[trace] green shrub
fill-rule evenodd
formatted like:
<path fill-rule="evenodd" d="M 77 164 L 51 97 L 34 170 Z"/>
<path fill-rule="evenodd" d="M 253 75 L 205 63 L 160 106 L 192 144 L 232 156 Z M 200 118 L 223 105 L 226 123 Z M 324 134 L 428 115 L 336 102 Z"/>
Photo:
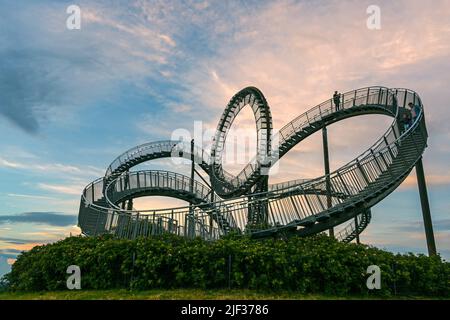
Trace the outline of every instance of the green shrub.
<path fill-rule="evenodd" d="M 53 244 L 37 247 L 20 255 L 6 278 L 10 289 L 22 291 L 66 290 L 66 270 L 69 265 L 79 265 L 81 270 L 81 284 L 83 289 L 105 289 L 124 288 L 137 290 L 159 288 L 243 288 L 274 291 L 287 290 L 303 293 L 317 293 L 342 295 L 353 294 L 444 296 L 450 296 L 450 263 L 444 262 L 439 256 L 429 257 L 422 255 L 397 255 L 365 245 L 345 244 L 323 235 L 306 238 L 294 237 L 285 240 L 272 238 L 260 240 L 253 240 L 246 237 L 230 236 L 214 242 L 209 242 L 198 239 L 191 240 L 171 235 L 165 235 L 146 239 L 120 240 L 107 236 L 94 238 L 82 237 L 71 237 Z M 368 265 L 378 265 L 381 269 L 382 290 L 368 290 L 366 286 Z"/>

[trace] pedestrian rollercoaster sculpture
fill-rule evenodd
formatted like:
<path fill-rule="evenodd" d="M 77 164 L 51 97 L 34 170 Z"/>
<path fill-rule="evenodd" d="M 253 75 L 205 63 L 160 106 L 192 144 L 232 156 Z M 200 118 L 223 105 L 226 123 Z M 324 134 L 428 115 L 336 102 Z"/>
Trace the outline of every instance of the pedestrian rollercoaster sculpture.
<path fill-rule="evenodd" d="M 358 237 L 371 220 L 371 208 L 395 190 L 415 167 L 422 170 L 422 155 L 427 145 L 427 133 L 421 99 L 416 93 L 407 89 L 393 89 L 382 87 L 370 87 L 343 93 L 341 105 L 338 111 L 330 99 L 302 114 L 286 125 L 278 132 L 276 137 L 272 137 L 272 119 L 269 105 L 261 92 L 252 86 L 237 93 L 227 105 L 219 122 L 210 153 L 184 141 L 161 141 L 148 143 L 132 148 L 114 160 L 107 169 L 105 176 L 89 184 L 82 193 L 79 214 L 79 226 L 84 234 L 90 236 L 108 233 L 121 238 L 132 238 L 168 233 L 213 240 L 230 233 L 247 234 L 257 238 L 283 234 L 311 235 L 337 227 L 336 238 L 348 242 Z M 357 158 L 336 170 L 321 177 L 308 180 L 295 180 L 277 184 L 269 184 L 267 172 L 274 163 L 296 145 L 314 133 L 340 120 L 367 114 L 380 114 L 392 117 L 393 121 L 383 136 Z M 257 155 L 236 177 L 223 169 L 222 156 L 227 135 L 236 117 L 244 107 L 250 107 L 255 117 L 257 132 Z M 179 157 L 191 160 L 194 166 L 198 165 L 210 177 L 210 184 L 197 181 L 190 177 L 173 172 L 160 170 L 130 171 L 132 167 L 147 161 L 169 157 Z M 133 210 L 133 199 L 141 196 L 168 196 L 188 201 L 190 206 L 158 210 Z M 408 129 L 404 130 L 402 120 L 403 113 L 410 102 L 419 107 L 421 111 Z"/>

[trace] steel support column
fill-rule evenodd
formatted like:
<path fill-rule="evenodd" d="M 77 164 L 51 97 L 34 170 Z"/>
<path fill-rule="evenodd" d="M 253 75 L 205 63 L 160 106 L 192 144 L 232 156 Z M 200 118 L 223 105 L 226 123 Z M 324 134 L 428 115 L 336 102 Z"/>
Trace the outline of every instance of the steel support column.
<path fill-rule="evenodd" d="M 422 158 L 420 158 L 416 165 L 416 172 L 421 203 L 423 218 L 424 222 L 425 232 L 429 257 L 437 254 L 433 229 L 431 216 L 429 203 L 426 184 L 425 176 L 423 167 Z"/>
<path fill-rule="evenodd" d="M 331 208 L 332 206 L 331 191 L 331 186 L 329 174 L 330 174 L 329 158 L 328 145 L 327 131 L 327 127 L 325 126 L 322 130 L 323 143 L 324 163 L 325 172 L 326 178 L 326 182 L 327 204 L 327 208 Z M 329 232 L 330 237 L 334 237 L 334 229 L 330 227 Z"/>
<path fill-rule="evenodd" d="M 194 211 L 194 207 L 191 203 L 190 205 L 189 212 L 189 218 L 187 219 L 188 227 L 188 237 L 192 239 L 195 235 L 195 226 Z M 191 155 L 191 174 L 190 179 L 191 177 L 189 189 L 190 187 L 190 193 L 193 194 L 194 192 L 194 176 L 195 172 L 194 151 L 194 139 L 192 139 L 191 142 L 191 151 L 190 149 Z"/>
<path fill-rule="evenodd" d="M 354 219 L 355 225 L 356 241 L 357 244 L 360 244 L 360 239 L 358 229 L 358 216 L 355 216 Z"/>
<path fill-rule="evenodd" d="M 213 230 L 213 217 L 211 213 L 209 216 L 209 233 L 212 240 Z M 215 198 L 214 195 L 214 190 L 211 186 L 210 189 L 211 187 L 211 196 L 210 194 L 211 200 L 210 198 L 211 203 L 214 203 Z M 217 215 L 217 212 L 212 213 L 216 215 Z"/>

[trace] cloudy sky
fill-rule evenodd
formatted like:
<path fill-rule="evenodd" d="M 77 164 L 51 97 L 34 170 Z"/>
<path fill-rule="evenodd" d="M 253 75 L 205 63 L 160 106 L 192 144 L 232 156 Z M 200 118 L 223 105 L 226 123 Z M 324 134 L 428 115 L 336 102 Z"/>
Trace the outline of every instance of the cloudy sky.
<path fill-rule="evenodd" d="M 54 241 L 79 232 L 76 223 L 81 190 L 91 181 L 102 176 L 109 163 L 122 152 L 140 143 L 170 138 L 174 129 L 193 130 L 195 121 L 202 121 L 203 130 L 214 129 L 229 98 L 241 88 L 251 85 L 260 88 L 270 104 L 275 128 L 279 128 L 299 114 L 329 98 L 334 90 L 345 91 L 372 85 L 409 88 L 418 92 L 424 101 L 430 140 L 424 159 L 438 251 L 449 261 L 450 257 L 450 89 L 450 0 L 435 0 L 431 3 L 420 0 L 373 1 L 165 1 L 34 1 L 0 0 L 0 79 L 0 248 L 0 274 L 7 271 L 19 252 L 40 244 Z M 416 181 L 414 171 L 400 188 L 373 209 L 373 221 L 361 238 L 363 242 L 396 252 L 427 253 Z M 333 170 L 349 161 L 370 146 L 387 128 L 391 120 L 381 116 L 364 116 L 333 125 L 329 128 L 331 165 Z M 320 135 L 315 135 L 297 147 L 281 160 L 278 174 L 271 178 L 271 183 L 296 178 L 312 178 L 323 174 Z M 81 30 L 69 30 L 66 25 L 68 6 L 73 4 L 81 7 Z M 381 8 L 381 30 L 369 30 L 367 7 L 375 4 Z M 142 199 L 136 206 L 179 206 L 180 200 Z M 236 121 L 236 128 L 254 128 L 251 112 L 245 110 Z M 171 168 L 171 162 L 157 161 L 151 168 Z M 185 172 L 185 167 L 178 166 L 173 170 Z"/>

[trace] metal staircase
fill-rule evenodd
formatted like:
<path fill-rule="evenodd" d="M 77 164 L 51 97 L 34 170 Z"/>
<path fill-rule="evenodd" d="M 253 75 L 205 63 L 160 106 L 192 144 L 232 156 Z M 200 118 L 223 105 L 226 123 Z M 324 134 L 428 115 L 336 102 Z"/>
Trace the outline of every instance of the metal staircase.
<path fill-rule="evenodd" d="M 343 229 L 336 235 L 336 239 L 337 239 L 343 242 L 348 243 L 350 242 L 354 239 L 360 234 L 361 234 L 368 225 L 370 223 L 371 217 L 371 213 L 370 209 L 365 212 L 364 213 L 357 216 L 357 222 L 354 220 Z"/>
<path fill-rule="evenodd" d="M 149 227 L 142 226 L 143 221 L 161 226 L 158 230 L 186 235 L 187 225 L 194 226 L 188 236 L 201 236 L 208 239 L 214 239 L 232 231 L 250 234 L 255 237 L 264 237 L 286 231 L 303 235 L 315 234 L 337 226 L 345 226 L 336 236 L 343 241 L 350 241 L 363 231 L 371 219 L 370 209 L 396 189 L 412 170 L 427 146 L 427 134 L 422 102 L 416 93 L 407 89 L 391 89 L 383 87 L 370 87 L 344 93 L 340 110 L 336 111 L 332 99 L 326 101 L 302 114 L 284 126 L 276 135 L 272 137 L 272 121 L 269 107 L 263 95 L 258 89 L 252 87 L 242 90 L 232 98 L 220 120 L 210 155 L 200 148 L 195 148 L 192 156 L 191 148 L 187 143 L 178 141 L 163 141 L 150 143 L 132 148 L 114 160 L 108 168 L 104 177 L 95 181 L 86 187 L 81 198 L 79 224 L 86 235 L 113 233 L 120 237 L 149 236 Z M 367 114 L 380 114 L 392 117 L 393 121 L 383 136 L 372 146 L 352 161 L 328 175 L 309 180 L 295 180 L 258 188 L 266 178 L 267 170 L 293 147 L 319 130 L 341 120 Z M 256 157 L 235 177 L 222 169 L 222 153 L 227 133 L 238 113 L 246 106 L 251 106 L 257 125 L 258 148 Z M 128 173 L 129 169 L 143 162 L 167 157 L 180 157 L 195 161 L 210 177 L 212 189 L 187 177 L 164 171 L 140 171 Z M 155 210 L 123 210 L 117 205 L 123 201 L 146 195 L 165 195 L 182 199 L 190 203 L 189 207 Z M 410 101 L 420 108 L 420 113 L 408 130 L 404 131 L 400 122 L 400 116 Z M 128 221 L 128 226 L 125 230 L 119 220 Z M 124 178 L 131 182 L 125 188 Z M 254 212 L 260 215 L 260 219 L 255 219 Z"/>

